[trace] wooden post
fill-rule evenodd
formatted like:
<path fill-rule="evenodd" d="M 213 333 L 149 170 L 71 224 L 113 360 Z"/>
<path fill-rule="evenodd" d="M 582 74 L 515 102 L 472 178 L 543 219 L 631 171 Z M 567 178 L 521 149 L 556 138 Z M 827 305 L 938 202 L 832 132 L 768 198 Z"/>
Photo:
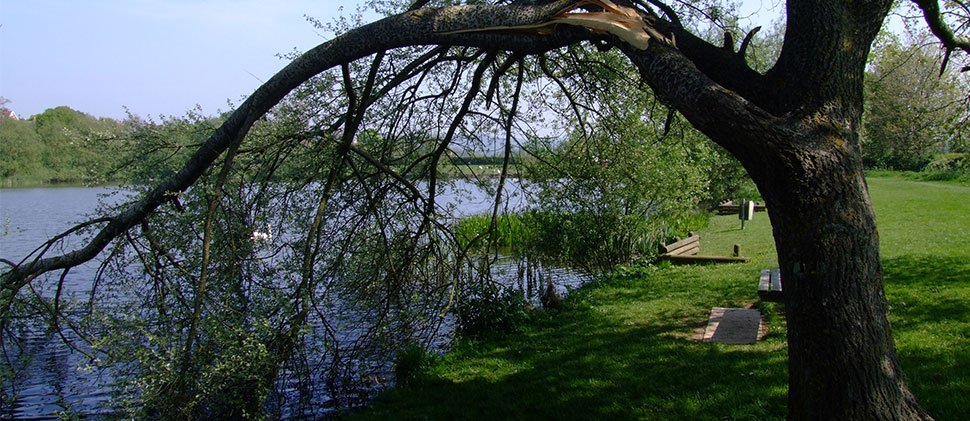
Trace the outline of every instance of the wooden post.
<path fill-rule="evenodd" d="M 733 256 L 736 257 L 740 257 L 741 253 L 741 245 L 739 244 L 734 244 L 733 249 Z"/>

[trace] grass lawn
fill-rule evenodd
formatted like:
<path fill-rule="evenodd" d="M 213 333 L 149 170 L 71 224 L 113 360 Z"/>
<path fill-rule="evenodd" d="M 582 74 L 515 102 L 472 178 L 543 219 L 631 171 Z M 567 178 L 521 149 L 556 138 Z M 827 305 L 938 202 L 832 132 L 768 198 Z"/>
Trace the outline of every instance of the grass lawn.
<path fill-rule="evenodd" d="M 438 359 L 412 385 L 387 391 L 371 407 L 353 415 L 359 419 L 783 419 L 786 414 L 787 362 L 783 305 L 758 302 L 755 289 L 760 269 L 778 266 L 766 214 L 758 213 L 742 232 L 737 216 L 717 216 L 700 233 L 702 254 L 729 254 L 734 243 L 742 244 L 742 254 L 753 258 L 751 263 L 701 266 L 651 267 L 625 271 L 622 275 L 596 281 L 570 295 L 561 311 L 541 314 L 519 333 L 460 343 L 454 351 Z M 868 180 L 878 219 L 891 314 L 897 345 L 911 386 L 925 408 L 939 420 L 963 419 L 970 411 L 970 187 L 883 177 Z M 764 340 L 754 345 L 734 346 L 696 341 L 712 307 L 754 307 L 765 314 L 770 329 Z"/>

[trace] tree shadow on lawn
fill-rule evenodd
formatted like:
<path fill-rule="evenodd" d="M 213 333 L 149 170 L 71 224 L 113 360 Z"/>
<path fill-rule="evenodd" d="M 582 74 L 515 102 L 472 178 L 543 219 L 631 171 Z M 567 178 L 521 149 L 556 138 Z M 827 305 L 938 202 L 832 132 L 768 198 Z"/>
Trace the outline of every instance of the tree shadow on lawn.
<path fill-rule="evenodd" d="M 715 297 L 702 297 L 701 303 L 651 312 L 652 316 L 643 318 L 604 316 L 606 310 L 599 305 L 570 305 L 565 311 L 520 333 L 480 343 L 445 357 L 447 368 L 434 370 L 409 387 L 392 390 L 358 415 L 362 418 L 385 419 L 781 419 L 786 415 L 787 361 L 784 330 L 775 329 L 763 342 L 748 346 L 732 346 L 686 340 L 696 315 L 692 308 L 706 308 Z M 932 256 L 907 256 L 883 260 L 893 326 L 904 369 L 912 389 L 925 408 L 939 420 L 964 419 L 970 408 L 970 259 Z M 649 302 L 656 297 L 634 289 L 622 289 L 595 302 L 632 301 Z M 684 292 L 668 291 L 677 299 Z M 707 291 L 694 283 L 689 289 Z M 661 305 L 657 300 L 647 306 Z"/>
<path fill-rule="evenodd" d="M 883 260 L 887 297 L 890 304 L 890 317 L 902 364 L 910 385 L 920 402 L 937 420 L 964 419 L 970 412 L 970 256 L 946 257 L 930 255 L 909 255 Z"/>
<path fill-rule="evenodd" d="M 970 319 L 970 258 L 970 257 L 908 256 L 886 259 L 883 263 L 887 297 L 890 303 L 890 313 L 894 328 L 901 330 L 927 329 L 927 325 L 957 322 L 969 327 Z"/>
<path fill-rule="evenodd" d="M 769 344 L 733 346 L 676 339 L 671 335 L 684 327 L 669 325 L 607 326 L 592 318 L 532 331 L 489 343 L 488 347 L 471 352 L 457 363 L 467 367 L 469 375 L 428 375 L 413 386 L 389 392 L 390 399 L 381 399 L 361 415 L 376 418 L 392 416 L 396 419 L 676 419 L 780 419 L 785 417 L 787 382 L 787 358 L 782 334 Z"/>

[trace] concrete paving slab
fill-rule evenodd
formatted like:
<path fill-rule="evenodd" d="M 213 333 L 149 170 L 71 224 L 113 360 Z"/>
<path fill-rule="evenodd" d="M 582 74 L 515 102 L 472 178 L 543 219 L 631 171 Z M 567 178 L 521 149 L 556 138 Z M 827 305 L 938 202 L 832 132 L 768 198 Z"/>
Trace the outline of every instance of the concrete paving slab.
<path fill-rule="evenodd" d="M 761 316 L 758 310 L 738 308 L 716 308 L 712 309 L 711 315 L 703 338 L 704 342 L 718 342 L 728 344 L 752 344 L 757 342 L 761 335 Z"/>

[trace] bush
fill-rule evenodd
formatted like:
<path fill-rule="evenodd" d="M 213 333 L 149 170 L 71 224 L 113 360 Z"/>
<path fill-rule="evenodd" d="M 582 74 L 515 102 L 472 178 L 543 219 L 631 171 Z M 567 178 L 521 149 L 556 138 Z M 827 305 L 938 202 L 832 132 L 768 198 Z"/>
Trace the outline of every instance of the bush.
<path fill-rule="evenodd" d="M 435 355 L 426 351 L 424 348 L 416 344 L 411 344 L 398 352 L 394 365 L 394 372 L 397 384 L 403 386 L 407 386 L 413 383 L 418 377 L 422 373 L 432 365 Z"/>
<path fill-rule="evenodd" d="M 928 164 L 923 172 L 924 178 L 930 180 L 954 180 L 970 178 L 970 153 L 949 153 L 936 156 L 933 161 Z"/>
<path fill-rule="evenodd" d="M 522 290 L 507 289 L 497 294 L 483 294 L 469 298 L 459 305 L 456 312 L 457 316 L 457 333 L 462 336 L 477 337 L 486 336 L 492 333 L 508 333 L 518 331 L 520 327 L 531 318 L 527 310 L 530 306 Z"/>

